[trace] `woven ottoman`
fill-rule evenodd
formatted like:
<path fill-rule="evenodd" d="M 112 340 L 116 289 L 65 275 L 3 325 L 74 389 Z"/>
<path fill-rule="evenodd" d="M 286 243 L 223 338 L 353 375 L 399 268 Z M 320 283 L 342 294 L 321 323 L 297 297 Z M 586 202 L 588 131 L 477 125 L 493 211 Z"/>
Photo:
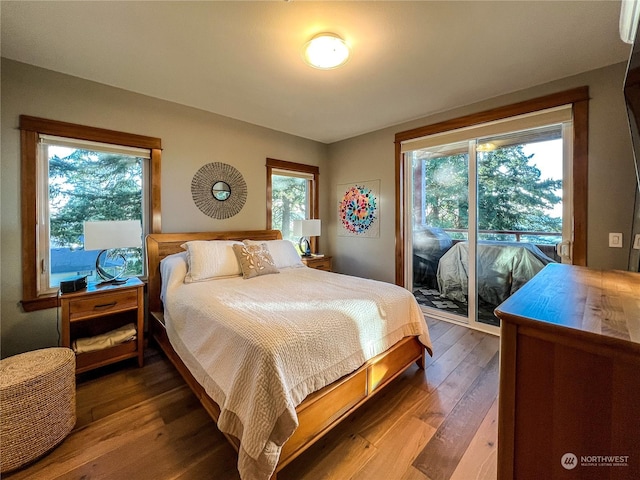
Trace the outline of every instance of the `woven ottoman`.
<path fill-rule="evenodd" d="M 6 358 L 0 361 L 0 472 L 11 471 L 27 464 L 45 454 L 59 444 L 73 428 L 76 421 L 75 398 L 75 355 L 71 349 L 55 347 L 32 351 Z"/>

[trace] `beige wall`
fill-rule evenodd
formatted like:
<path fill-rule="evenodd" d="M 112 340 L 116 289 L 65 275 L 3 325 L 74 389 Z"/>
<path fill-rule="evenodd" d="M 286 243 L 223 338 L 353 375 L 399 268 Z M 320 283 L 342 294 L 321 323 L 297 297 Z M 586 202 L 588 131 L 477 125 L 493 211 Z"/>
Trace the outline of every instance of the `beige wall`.
<path fill-rule="evenodd" d="M 265 161 L 267 157 L 320 166 L 321 176 L 327 169 L 327 149 L 326 145 L 187 107 L 18 63 L 2 58 L 1 80 L 1 226 L 1 356 L 57 344 L 56 309 L 27 314 L 20 309 L 21 290 L 19 177 L 19 115 L 23 114 L 162 138 L 162 227 L 164 232 L 249 229 L 263 229 L 266 225 L 266 176 Z M 223 162 L 233 165 L 242 173 L 247 183 L 248 193 L 246 204 L 236 216 L 226 220 L 214 220 L 200 212 L 191 199 L 190 182 L 196 171 L 208 162 Z M 327 198 L 328 183 L 323 186 L 321 177 L 321 199 Z M 326 215 L 327 205 L 321 201 L 320 207 L 321 215 Z M 212 95 L 225 93 L 211 91 Z"/>
<path fill-rule="evenodd" d="M 394 134 L 400 131 L 583 85 L 590 86 L 588 261 L 590 266 L 600 268 L 626 268 L 628 249 L 607 248 L 608 232 L 623 232 L 627 246 L 631 230 L 634 188 L 631 149 L 621 89 L 625 66 L 620 64 L 374 132 L 328 146 L 209 113 L 3 59 L 1 74 L 1 233 L 0 266 L 1 288 L 1 353 L 3 357 L 14 353 L 57 344 L 56 310 L 48 310 L 27 314 L 22 312 L 19 303 L 21 292 L 19 183 L 19 148 L 18 115 L 23 114 L 157 137 L 163 140 L 162 187 L 162 223 L 164 232 L 210 230 L 256 229 L 265 228 L 265 157 L 321 166 L 320 216 L 323 220 L 322 251 L 333 254 L 336 271 L 392 282 L 394 278 L 395 227 Z M 191 200 L 190 185 L 192 176 L 202 165 L 215 161 L 229 163 L 239 169 L 247 181 L 248 191 L 247 203 L 239 214 L 226 221 L 213 220 L 200 212 Z M 380 179 L 380 238 L 337 237 L 337 185 L 352 182 Z"/>
<path fill-rule="evenodd" d="M 333 252 L 335 269 L 342 272 L 391 282 L 395 281 L 395 226 L 394 222 L 395 202 L 394 136 L 398 132 L 580 86 L 588 85 L 590 89 L 590 105 L 589 126 L 588 265 L 595 268 L 627 269 L 635 187 L 632 152 L 622 92 L 625 64 L 615 65 L 478 103 L 374 132 L 330 145 L 329 151 L 330 167 L 330 206 L 325 238 L 329 242 L 328 249 Z M 358 238 L 337 236 L 337 197 L 336 184 L 381 179 L 380 238 Z M 608 247 L 608 232 L 623 232 L 625 248 L 617 249 Z"/>

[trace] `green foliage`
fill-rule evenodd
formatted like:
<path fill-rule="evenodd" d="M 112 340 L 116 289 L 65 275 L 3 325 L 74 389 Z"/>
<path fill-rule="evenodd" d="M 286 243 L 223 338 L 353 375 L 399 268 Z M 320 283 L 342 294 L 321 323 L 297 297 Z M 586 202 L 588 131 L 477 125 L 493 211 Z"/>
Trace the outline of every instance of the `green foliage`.
<path fill-rule="evenodd" d="M 138 220 L 142 218 L 142 159 L 108 153 L 92 152 L 81 150 L 76 150 L 64 159 L 54 155 L 49 162 L 50 235 L 52 246 L 69 247 L 82 243 L 83 221 L 120 220 Z"/>
<path fill-rule="evenodd" d="M 293 238 L 292 227 L 293 220 L 301 220 L 306 218 L 307 193 L 307 180 L 300 178 L 281 175 L 272 175 L 272 222 L 273 228 L 281 231 L 284 239 L 289 239 Z"/>
<path fill-rule="evenodd" d="M 542 179 L 540 170 L 530 162 L 531 156 L 526 156 L 521 145 L 500 148 L 490 152 L 478 152 L 478 230 L 504 230 L 560 232 L 562 227 L 562 218 L 552 217 L 548 212 L 562 200 L 556 193 L 562 186 L 562 180 Z M 425 160 L 425 200 L 426 212 L 424 221 L 429 225 L 444 228 L 468 229 L 468 170 L 466 153 Z"/>
<path fill-rule="evenodd" d="M 425 199 L 426 211 L 425 224 L 443 228 L 468 228 L 468 167 L 467 156 L 462 154 L 427 160 L 424 165 L 425 169 Z"/>
<path fill-rule="evenodd" d="M 142 176 L 143 160 L 132 156 L 82 150 L 75 150 L 66 157 L 52 156 L 49 160 L 49 207 L 50 248 L 80 248 L 83 244 L 83 225 L 85 221 L 142 220 Z M 118 249 L 115 253 L 121 253 L 127 257 L 127 270 L 124 275 L 140 275 L 143 271 L 141 248 Z"/>

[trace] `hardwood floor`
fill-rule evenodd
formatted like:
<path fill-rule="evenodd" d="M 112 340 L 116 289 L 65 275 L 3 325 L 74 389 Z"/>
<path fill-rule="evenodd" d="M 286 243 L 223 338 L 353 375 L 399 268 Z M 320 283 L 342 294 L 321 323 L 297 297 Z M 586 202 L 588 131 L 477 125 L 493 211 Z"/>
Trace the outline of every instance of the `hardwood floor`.
<path fill-rule="evenodd" d="M 356 412 L 278 474 L 278 480 L 312 480 L 323 479 L 346 480 L 494 480 L 496 475 L 498 363 L 499 338 L 436 320 L 428 320 L 435 356 L 428 359 L 426 371 L 413 366 L 384 391 Z M 6 479 L 125 479 L 238 480 L 236 454 L 167 359 L 151 346 L 142 369 L 133 363 L 123 363 L 85 374 L 77 379 L 77 426 L 63 443 L 46 456 L 25 469 L 2 476 Z"/>

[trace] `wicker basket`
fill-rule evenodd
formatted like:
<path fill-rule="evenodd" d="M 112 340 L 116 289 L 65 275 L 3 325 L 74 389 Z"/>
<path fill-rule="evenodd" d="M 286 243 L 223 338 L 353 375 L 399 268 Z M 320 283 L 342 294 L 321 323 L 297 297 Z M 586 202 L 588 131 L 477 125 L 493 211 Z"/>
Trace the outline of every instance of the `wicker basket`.
<path fill-rule="evenodd" d="M 12 356 L 0 361 L 0 472 L 11 471 L 27 464 L 43 455 L 55 447 L 70 433 L 76 423 L 75 398 L 75 356 L 71 349 L 65 348 L 48 348 Z"/>

